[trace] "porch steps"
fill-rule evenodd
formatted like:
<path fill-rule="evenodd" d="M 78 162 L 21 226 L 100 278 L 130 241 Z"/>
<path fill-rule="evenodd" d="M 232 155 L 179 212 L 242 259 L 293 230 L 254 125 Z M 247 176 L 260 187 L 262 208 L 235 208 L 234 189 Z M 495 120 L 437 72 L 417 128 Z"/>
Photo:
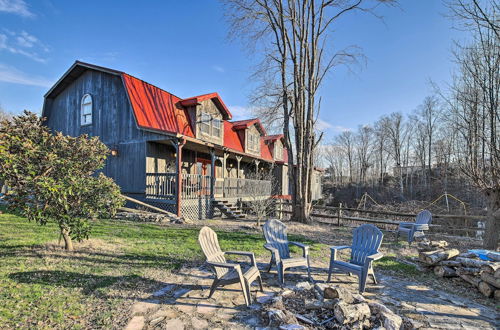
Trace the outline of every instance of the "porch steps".
<path fill-rule="evenodd" d="M 245 218 L 246 216 L 240 208 L 226 200 L 214 200 L 213 203 L 214 207 L 218 208 L 226 217 L 236 219 L 240 218 Z"/>

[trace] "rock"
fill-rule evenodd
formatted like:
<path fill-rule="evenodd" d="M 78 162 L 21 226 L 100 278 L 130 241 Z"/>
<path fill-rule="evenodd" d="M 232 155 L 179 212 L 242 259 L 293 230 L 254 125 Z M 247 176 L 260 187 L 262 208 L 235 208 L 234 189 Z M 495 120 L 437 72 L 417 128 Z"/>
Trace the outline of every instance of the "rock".
<path fill-rule="evenodd" d="M 286 324 L 297 324 L 298 322 L 295 316 L 290 312 L 285 310 L 271 309 L 267 311 L 267 315 L 269 319 L 269 326 L 278 326 Z"/>
<path fill-rule="evenodd" d="M 179 303 L 177 305 L 176 303 L 176 308 L 180 311 L 186 314 L 189 314 L 193 312 L 195 308 L 195 307 L 193 304 Z"/>
<path fill-rule="evenodd" d="M 170 284 L 156 291 L 151 295 L 154 297 L 158 297 L 162 296 L 166 294 L 170 291 L 176 286 L 172 284 Z"/>
<path fill-rule="evenodd" d="M 150 318 L 153 319 L 157 318 L 162 317 L 170 319 L 175 318 L 178 316 L 178 313 L 173 310 L 169 308 L 167 309 L 161 309 L 154 313 Z"/>
<path fill-rule="evenodd" d="M 357 321 L 364 321 L 364 319 L 370 317 L 370 309 L 367 303 L 349 304 L 343 301 L 341 301 L 335 305 L 334 310 L 334 314 L 337 321 L 342 324 L 349 324 L 353 323 Z"/>
<path fill-rule="evenodd" d="M 132 315 L 135 315 L 146 314 L 156 308 L 159 308 L 159 301 L 157 300 L 150 300 L 148 301 L 144 301 L 135 303 L 132 307 Z"/>
<path fill-rule="evenodd" d="M 184 323 L 179 319 L 171 319 L 166 322 L 165 326 L 167 330 L 183 330 L 184 328 Z"/>
<path fill-rule="evenodd" d="M 158 317 L 154 319 L 153 319 L 149 322 L 150 326 L 154 326 L 159 323 L 166 318 L 164 317 Z"/>
<path fill-rule="evenodd" d="M 402 320 L 401 330 L 410 330 L 422 328 L 424 325 L 423 323 L 408 317 L 403 317 Z"/>
<path fill-rule="evenodd" d="M 198 304 L 196 310 L 198 313 L 203 314 L 214 314 L 217 309 L 217 307 L 215 306 L 203 304 Z"/>
<path fill-rule="evenodd" d="M 399 330 L 401 326 L 402 322 L 402 318 L 383 305 L 378 303 L 368 303 L 369 307 L 372 314 L 376 314 L 381 320 L 384 327 L 388 330 Z"/>
<path fill-rule="evenodd" d="M 200 319 L 196 317 L 193 317 L 191 320 L 191 325 L 193 329 L 207 329 L 209 326 L 208 321 L 204 320 L 205 319 Z"/>
<path fill-rule="evenodd" d="M 312 284 L 304 281 L 305 282 L 300 282 L 295 285 L 294 290 L 298 291 L 305 290 L 310 290 L 312 288 Z"/>
<path fill-rule="evenodd" d="M 126 327 L 125 326 L 125 330 L 139 330 L 143 329 L 145 321 L 145 320 L 144 316 L 134 316 L 128 323 Z"/>

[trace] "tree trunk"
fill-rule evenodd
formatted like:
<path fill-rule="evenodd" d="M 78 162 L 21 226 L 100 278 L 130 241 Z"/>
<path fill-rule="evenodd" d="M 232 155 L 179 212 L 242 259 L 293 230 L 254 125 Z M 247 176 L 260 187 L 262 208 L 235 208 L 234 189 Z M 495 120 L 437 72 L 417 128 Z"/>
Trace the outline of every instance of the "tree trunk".
<path fill-rule="evenodd" d="M 485 234 L 483 245 L 486 249 L 497 250 L 499 241 L 500 229 L 500 188 L 487 190 L 486 195 L 488 199 L 488 218 L 486 223 Z"/>
<path fill-rule="evenodd" d="M 63 227 L 61 227 L 61 234 L 64 240 L 65 246 L 65 250 L 69 251 L 73 251 L 73 245 L 71 237 L 68 229 Z"/>

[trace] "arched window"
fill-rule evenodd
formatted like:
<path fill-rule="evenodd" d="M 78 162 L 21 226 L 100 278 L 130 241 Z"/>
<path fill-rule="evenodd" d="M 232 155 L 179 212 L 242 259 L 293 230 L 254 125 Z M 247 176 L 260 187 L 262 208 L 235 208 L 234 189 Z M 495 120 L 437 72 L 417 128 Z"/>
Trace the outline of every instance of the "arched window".
<path fill-rule="evenodd" d="M 81 125 L 87 125 L 92 124 L 92 98 L 89 94 L 85 94 L 82 98 L 81 105 Z"/>

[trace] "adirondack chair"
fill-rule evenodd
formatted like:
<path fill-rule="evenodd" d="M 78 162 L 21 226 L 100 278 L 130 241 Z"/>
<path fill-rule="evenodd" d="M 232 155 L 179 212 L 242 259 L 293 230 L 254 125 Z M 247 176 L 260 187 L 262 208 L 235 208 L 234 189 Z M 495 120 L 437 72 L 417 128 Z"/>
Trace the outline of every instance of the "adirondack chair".
<path fill-rule="evenodd" d="M 278 277 L 280 283 L 284 284 L 284 273 L 286 269 L 294 267 L 305 266 L 307 267 L 308 277 L 311 281 L 310 270 L 309 247 L 301 243 L 288 241 L 287 237 L 286 226 L 282 222 L 272 219 L 266 222 L 263 227 L 264 235 L 267 243 L 263 247 L 271 252 L 271 259 L 269 264 L 268 273 L 275 263 L 277 267 Z M 289 244 L 297 246 L 302 249 L 302 257 L 292 257 L 289 248 Z"/>
<path fill-rule="evenodd" d="M 432 220 L 432 216 L 431 212 L 427 210 L 422 210 L 417 216 L 415 222 L 405 222 L 399 223 L 399 225 L 396 237 L 396 243 L 398 240 L 400 234 L 406 236 L 409 244 L 411 244 L 415 238 L 415 234 L 424 235 L 424 230 L 429 230 L 429 225 Z"/>
<path fill-rule="evenodd" d="M 208 298 L 211 298 L 217 287 L 229 284 L 240 283 L 246 305 L 248 306 L 252 303 L 250 291 L 250 285 L 258 278 L 261 292 L 263 290 L 262 281 L 260 273 L 257 267 L 254 255 L 252 252 L 229 251 L 223 252 L 219 245 L 217 235 L 213 230 L 205 226 L 200 231 L 198 241 L 206 257 L 208 264 L 214 268 L 215 278 L 211 286 Z M 251 266 L 247 271 L 243 272 L 240 264 L 234 263 L 228 263 L 224 255 L 235 255 L 246 256 L 250 258 Z"/>
<path fill-rule="evenodd" d="M 328 274 L 328 282 L 330 282 L 333 269 L 335 268 L 350 274 L 353 273 L 357 275 L 359 280 L 359 292 L 364 293 L 368 276 L 371 275 L 375 284 L 377 283 L 372 264 L 374 260 L 380 259 L 383 255 L 378 250 L 380 247 L 383 237 L 383 233 L 376 227 L 370 224 L 365 224 L 356 228 L 353 232 L 353 237 L 352 246 L 335 246 L 331 247 L 331 256 Z M 351 256 L 349 262 L 345 262 L 338 259 L 337 252 L 344 249 L 351 249 Z"/>

